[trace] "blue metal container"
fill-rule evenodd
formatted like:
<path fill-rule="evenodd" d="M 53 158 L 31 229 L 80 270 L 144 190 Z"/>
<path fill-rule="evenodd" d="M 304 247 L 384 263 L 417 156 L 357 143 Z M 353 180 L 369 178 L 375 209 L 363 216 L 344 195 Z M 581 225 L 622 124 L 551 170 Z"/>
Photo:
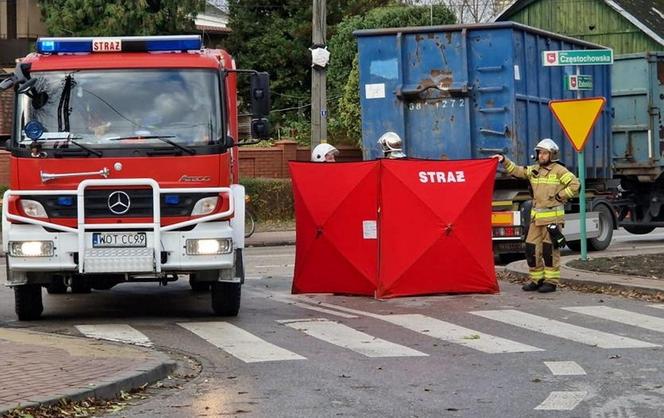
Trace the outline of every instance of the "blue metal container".
<path fill-rule="evenodd" d="M 662 120 L 664 109 L 664 51 L 616 56 L 612 71 L 613 88 L 612 99 L 615 115 L 613 126 L 613 157 L 616 176 L 636 176 L 640 182 L 653 182 L 664 172 L 664 128 Z"/>
<path fill-rule="evenodd" d="M 530 164 L 535 144 L 542 138 L 551 137 L 561 146 L 561 160 L 571 169 L 578 172 L 576 153 L 565 137 L 548 107 L 549 100 L 576 98 L 576 93 L 564 89 L 564 75 L 575 74 L 575 67 L 543 67 L 541 52 L 551 50 L 596 49 L 603 47 L 510 22 L 494 24 L 404 28 L 356 31 L 359 53 L 363 148 L 365 159 L 375 159 L 382 155 L 376 140 L 385 132 L 394 131 L 403 139 L 407 156 L 417 158 L 440 159 L 460 159 L 485 158 L 496 153 L 504 153 L 520 165 Z M 583 92 L 582 97 L 606 97 L 607 105 L 586 146 L 587 178 L 611 178 L 610 149 L 611 122 L 610 65 L 580 66 L 580 73 L 593 77 L 593 90 Z"/>

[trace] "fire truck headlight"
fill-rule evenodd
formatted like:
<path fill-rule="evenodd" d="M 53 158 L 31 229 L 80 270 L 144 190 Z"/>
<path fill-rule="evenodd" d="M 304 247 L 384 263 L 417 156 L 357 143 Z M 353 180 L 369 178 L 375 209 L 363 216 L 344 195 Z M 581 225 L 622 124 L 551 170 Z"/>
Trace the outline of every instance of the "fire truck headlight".
<path fill-rule="evenodd" d="M 204 215 L 211 214 L 216 208 L 219 201 L 219 197 L 205 197 L 207 198 L 200 199 L 195 205 L 192 211 L 192 215 Z"/>
<path fill-rule="evenodd" d="M 52 241 L 11 241 L 9 244 L 9 252 L 11 256 L 18 257 L 52 257 L 54 254 L 54 246 Z"/>
<path fill-rule="evenodd" d="M 231 239 L 188 239 L 186 242 L 186 251 L 187 255 L 210 255 L 227 254 L 232 252 L 233 247 Z"/>
<path fill-rule="evenodd" d="M 30 217 L 37 218 L 46 218 L 48 217 L 44 207 L 41 203 L 36 201 L 27 199 L 25 200 L 21 199 L 20 204 L 21 208 L 26 215 Z"/>

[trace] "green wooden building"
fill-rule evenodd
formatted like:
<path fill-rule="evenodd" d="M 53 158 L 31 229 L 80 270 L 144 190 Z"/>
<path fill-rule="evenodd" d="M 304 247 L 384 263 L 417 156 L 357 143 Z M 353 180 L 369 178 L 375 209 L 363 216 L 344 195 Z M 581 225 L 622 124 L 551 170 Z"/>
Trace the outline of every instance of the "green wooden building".
<path fill-rule="evenodd" d="M 496 21 L 513 21 L 609 47 L 613 49 L 615 54 L 621 54 L 650 51 L 664 51 L 664 0 L 514 0 L 497 16 Z"/>

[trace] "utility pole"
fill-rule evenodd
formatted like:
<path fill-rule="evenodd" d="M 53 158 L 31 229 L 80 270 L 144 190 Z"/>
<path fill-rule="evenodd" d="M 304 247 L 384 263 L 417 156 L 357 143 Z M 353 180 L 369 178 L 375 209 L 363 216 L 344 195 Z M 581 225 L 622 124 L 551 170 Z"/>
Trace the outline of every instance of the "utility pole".
<path fill-rule="evenodd" d="M 322 66 L 316 64 L 315 59 L 312 68 L 311 109 L 311 129 L 312 133 L 311 144 L 312 149 L 317 145 L 321 143 L 327 142 L 327 110 L 326 87 L 326 61 Z M 315 56 L 316 50 L 325 48 L 326 40 L 326 0 L 313 0 L 312 50 Z"/>

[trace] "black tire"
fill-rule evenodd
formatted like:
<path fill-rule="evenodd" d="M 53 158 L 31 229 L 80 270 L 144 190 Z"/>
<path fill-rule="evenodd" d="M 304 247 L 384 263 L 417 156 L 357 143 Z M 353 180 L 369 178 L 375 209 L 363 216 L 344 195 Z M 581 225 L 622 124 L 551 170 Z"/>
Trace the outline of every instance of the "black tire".
<path fill-rule="evenodd" d="M 217 282 L 213 282 L 211 288 L 211 296 L 212 308 L 215 314 L 221 316 L 238 316 L 241 300 L 241 283 Z"/>
<path fill-rule="evenodd" d="M 581 241 L 579 240 L 575 240 L 577 241 L 567 241 L 567 247 L 571 250 L 575 252 L 580 252 L 581 248 Z"/>
<path fill-rule="evenodd" d="M 633 225 L 622 226 L 628 232 L 632 234 L 639 235 L 643 235 L 647 234 L 651 232 L 656 228 L 654 227 L 649 226 Z"/>
<path fill-rule="evenodd" d="M 89 282 L 86 278 L 82 277 L 74 277 L 71 284 L 71 292 L 78 294 L 86 294 L 91 293 L 91 286 Z"/>
<path fill-rule="evenodd" d="M 255 219 L 252 212 L 248 210 L 245 210 L 245 228 L 244 232 L 245 234 L 245 238 L 249 238 L 250 237 L 254 234 L 256 227 Z"/>
<path fill-rule="evenodd" d="M 189 279 L 189 283 L 191 288 L 194 292 L 206 292 L 210 290 L 210 288 L 211 282 L 206 282 L 197 280 L 197 278 L 195 274 L 191 274 Z"/>
<path fill-rule="evenodd" d="M 59 275 L 53 275 L 51 283 L 45 286 L 48 294 L 65 294 L 67 291 L 67 287 L 64 282 L 64 278 Z"/>
<path fill-rule="evenodd" d="M 604 204 L 599 204 L 592 210 L 599 213 L 599 217 L 600 235 L 597 237 L 588 239 L 588 249 L 595 251 L 603 251 L 610 245 L 612 240 L 614 223 L 613 222 L 613 215 L 610 208 Z"/>
<path fill-rule="evenodd" d="M 41 285 L 35 284 L 14 286 L 15 306 L 15 311 L 17 316 L 20 321 L 26 321 L 35 320 L 39 318 L 43 311 Z"/>

